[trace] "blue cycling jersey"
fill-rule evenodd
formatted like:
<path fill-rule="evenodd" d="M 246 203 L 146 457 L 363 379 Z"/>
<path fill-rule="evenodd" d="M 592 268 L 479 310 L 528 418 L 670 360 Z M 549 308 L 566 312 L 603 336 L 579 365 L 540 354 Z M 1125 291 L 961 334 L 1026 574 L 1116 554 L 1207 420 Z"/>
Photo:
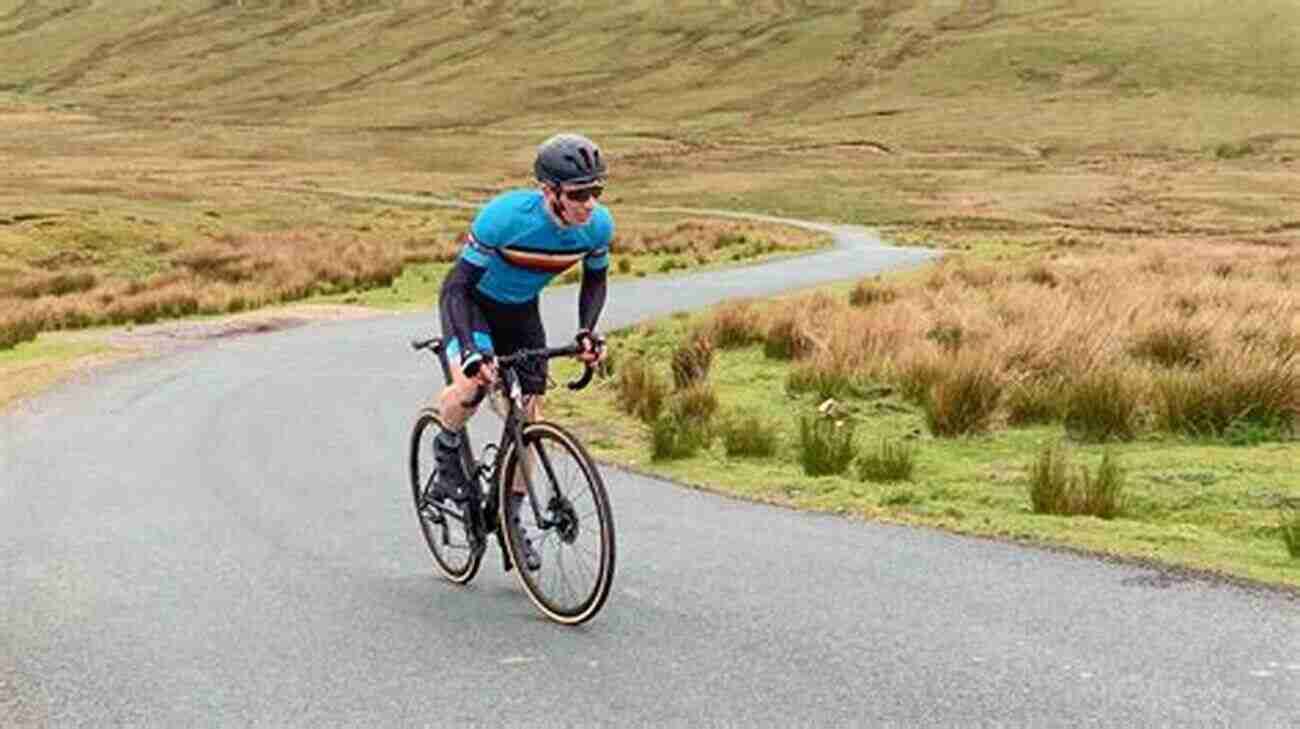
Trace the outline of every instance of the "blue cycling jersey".
<path fill-rule="evenodd" d="M 478 292 L 496 301 L 504 303 L 524 303 L 536 298 L 550 280 L 581 260 L 586 270 L 602 270 L 609 266 L 609 248 L 614 230 L 613 218 L 607 208 L 597 204 L 587 224 L 561 228 L 546 210 L 543 193 L 533 189 L 521 189 L 503 193 L 492 200 L 479 212 L 472 225 L 460 259 L 485 270 L 477 285 Z"/>

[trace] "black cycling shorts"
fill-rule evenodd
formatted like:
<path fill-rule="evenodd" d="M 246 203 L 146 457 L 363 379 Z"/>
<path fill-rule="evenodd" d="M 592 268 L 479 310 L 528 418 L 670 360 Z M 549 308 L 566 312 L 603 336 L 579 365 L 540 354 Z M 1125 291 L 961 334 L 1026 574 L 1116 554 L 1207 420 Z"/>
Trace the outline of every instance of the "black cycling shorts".
<path fill-rule="evenodd" d="M 539 299 L 519 304 L 501 303 L 475 292 L 470 294 L 473 305 L 469 307 L 471 335 L 474 341 L 474 349 L 486 355 L 490 354 L 505 356 L 522 349 L 546 348 L 546 335 L 540 314 Z M 530 362 L 516 369 L 523 394 L 538 395 L 545 393 L 548 376 L 547 361 L 541 360 Z M 453 329 L 449 316 L 451 308 L 444 304 L 440 306 L 441 327 L 446 338 L 446 352 L 453 365 L 461 360 L 462 345 L 452 333 Z"/>

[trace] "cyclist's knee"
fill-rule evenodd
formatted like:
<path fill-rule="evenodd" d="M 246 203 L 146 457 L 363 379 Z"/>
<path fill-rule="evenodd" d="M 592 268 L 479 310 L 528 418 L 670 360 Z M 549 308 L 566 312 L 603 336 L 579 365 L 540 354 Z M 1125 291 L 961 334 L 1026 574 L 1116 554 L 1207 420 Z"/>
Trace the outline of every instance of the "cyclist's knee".
<path fill-rule="evenodd" d="M 530 420 L 536 420 L 540 419 L 542 414 L 543 396 L 539 395 L 525 395 L 523 404 L 526 414 Z"/>
<path fill-rule="evenodd" d="M 478 407 L 467 407 L 466 403 L 472 398 L 477 389 L 477 383 L 471 379 L 462 377 L 447 386 L 442 390 L 437 399 L 437 407 L 444 426 L 452 430 L 459 430 L 472 416 Z"/>

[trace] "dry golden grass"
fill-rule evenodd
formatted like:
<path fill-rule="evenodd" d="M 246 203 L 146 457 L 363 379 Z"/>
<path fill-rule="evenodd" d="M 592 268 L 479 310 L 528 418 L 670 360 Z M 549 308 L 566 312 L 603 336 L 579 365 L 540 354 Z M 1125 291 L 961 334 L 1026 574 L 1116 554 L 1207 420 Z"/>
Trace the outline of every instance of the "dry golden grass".
<path fill-rule="evenodd" d="M 909 286 L 895 285 L 896 297 L 857 307 L 845 300 L 799 297 L 755 310 L 752 305 L 722 309 L 712 324 L 714 332 L 753 331 L 755 320 L 767 320 L 766 349 L 770 356 L 797 359 L 788 383 L 794 388 L 828 394 L 870 381 L 893 381 L 907 397 L 924 405 L 935 434 L 954 435 L 981 430 L 1002 419 L 1014 424 L 1062 418 L 1075 434 L 1088 440 L 1129 439 L 1148 421 L 1173 432 L 1221 434 L 1238 418 L 1286 424 L 1300 412 L 1300 294 L 1290 281 L 1300 277 L 1300 255 L 1285 247 L 1172 240 L 1111 243 L 1105 246 L 1062 250 L 1027 263 L 984 263 L 950 259 Z M 874 281 L 853 289 L 879 288 Z"/>
<path fill-rule="evenodd" d="M 296 301 L 316 294 L 386 286 L 410 263 L 450 259 L 459 250 L 448 241 L 410 239 L 394 244 L 385 244 L 334 231 L 224 235 L 203 246 L 184 249 L 166 258 L 164 271 L 142 279 L 115 281 L 82 271 L 46 273 L 36 282 L 20 277 L 6 286 L 0 285 L 0 341 L 17 342 L 40 331 L 77 328 L 106 324 L 146 323 L 196 314 L 233 313 L 270 304 Z M 74 286 L 48 283 L 63 281 L 65 277 L 85 284 Z"/>

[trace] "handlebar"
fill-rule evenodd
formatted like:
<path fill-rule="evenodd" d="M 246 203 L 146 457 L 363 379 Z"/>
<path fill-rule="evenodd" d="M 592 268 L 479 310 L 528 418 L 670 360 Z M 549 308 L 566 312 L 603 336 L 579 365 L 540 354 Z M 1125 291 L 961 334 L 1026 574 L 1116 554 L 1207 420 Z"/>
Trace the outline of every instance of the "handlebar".
<path fill-rule="evenodd" d="M 496 357 L 497 367 L 511 367 L 530 359 L 545 359 L 573 356 L 585 351 L 578 342 L 558 347 L 520 350 L 508 355 Z M 431 349 L 445 362 L 442 337 L 435 337 L 428 339 L 411 341 L 411 345 L 414 350 Z M 577 391 L 586 387 L 593 378 L 595 370 L 591 364 L 585 363 L 583 374 L 566 385 L 570 390 Z M 471 400 L 462 404 L 469 408 L 476 407 L 486 396 L 488 388 L 480 386 Z M 602 338 L 592 337 L 597 347 L 602 347 L 605 342 Z"/>

